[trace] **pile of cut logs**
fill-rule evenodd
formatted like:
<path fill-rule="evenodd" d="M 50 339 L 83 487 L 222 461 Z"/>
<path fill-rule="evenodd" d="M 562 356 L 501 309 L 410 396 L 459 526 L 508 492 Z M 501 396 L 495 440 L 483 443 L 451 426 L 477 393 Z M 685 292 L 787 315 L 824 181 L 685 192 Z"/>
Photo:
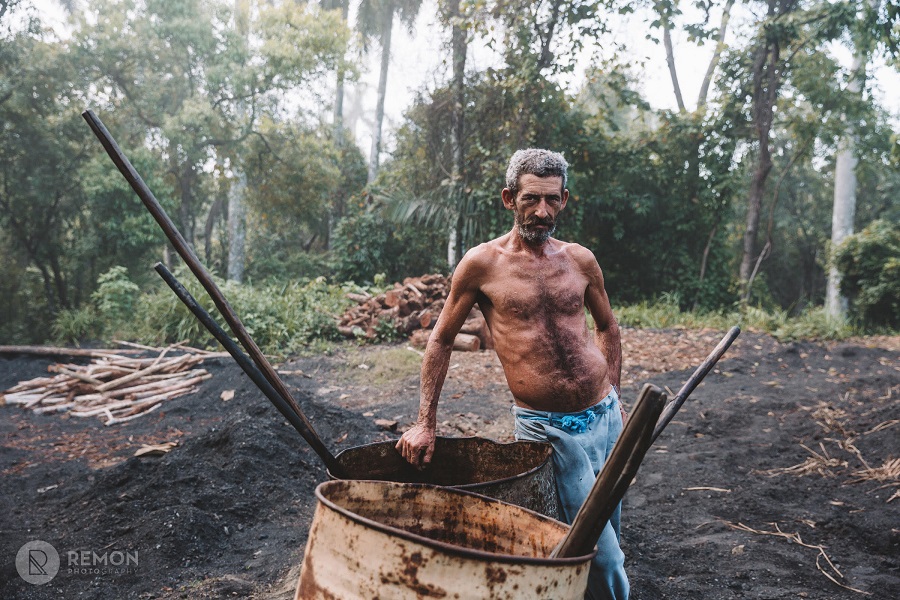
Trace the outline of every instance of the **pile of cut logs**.
<path fill-rule="evenodd" d="M 407 278 L 401 283 L 395 283 L 394 288 L 374 297 L 368 294 L 348 293 L 347 297 L 358 304 L 349 308 L 340 318 L 338 330 L 347 337 L 361 337 L 374 338 L 379 324 L 386 322 L 403 335 L 410 336 L 411 343 L 416 346 L 424 347 L 442 309 L 450 288 L 450 279 L 438 274 Z M 493 348 L 490 332 L 481 311 L 476 306 L 471 312 L 454 342 L 454 349 L 473 351 L 482 348 Z"/>
<path fill-rule="evenodd" d="M 179 349 L 183 354 L 166 357 L 172 348 L 161 349 L 156 357 L 140 358 L 119 355 L 113 350 L 92 352 L 95 357 L 88 365 L 66 364 L 51 364 L 47 370 L 57 375 L 22 382 L 0 394 L 0 403 L 17 404 L 38 413 L 65 412 L 74 417 L 97 417 L 105 420 L 105 425 L 127 422 L 154 411 L 165 401 L 196 391 L 199 383 L 211 377 L 207 370 L 194 368 L 213 353 L 201 351 Z"/>

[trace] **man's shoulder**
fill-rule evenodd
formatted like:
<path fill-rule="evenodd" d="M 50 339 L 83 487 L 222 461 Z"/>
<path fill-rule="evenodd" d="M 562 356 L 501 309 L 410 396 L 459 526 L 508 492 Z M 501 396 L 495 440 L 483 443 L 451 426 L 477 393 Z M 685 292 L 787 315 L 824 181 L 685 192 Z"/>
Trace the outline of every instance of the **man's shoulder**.
<path fill-rule="evenodd" d="M 580 264 L 596 264 L 597 260 L 593 252 L 589 249 L 575 242 L 560 242 L 560 250 L 573 258 L 577 262 Z"/>
<path fill-rule="evenodd" d="M 505 235 L 482 243 L 468 250 L 462 260 L 473 265 L 485 266 L 493 264 L 498 255 L 503 252 L 503 246 Z"/>

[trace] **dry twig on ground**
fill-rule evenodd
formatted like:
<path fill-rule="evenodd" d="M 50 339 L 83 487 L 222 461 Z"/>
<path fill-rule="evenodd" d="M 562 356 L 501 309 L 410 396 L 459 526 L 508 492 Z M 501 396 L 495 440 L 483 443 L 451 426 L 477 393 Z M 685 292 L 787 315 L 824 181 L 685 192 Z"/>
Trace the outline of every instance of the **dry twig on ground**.
<path fill-rule="evenodd" d="M 842 469 L 848 467 L 848 461 L 831 457 L 825 448 L 824 444 L 820 441 L 821 455 L 803 444 L 799 445 L 812 455 L 803 462 L 790 467 L 776 468 L 763 471 L 754 471 L 754 473 L 762 474 L 771 477 L 787 474 L 792 474 L 798 476 L 817 474 L 824 477 L 832 477 L 837 476 L 833 469 Z"/>
<path fill-rule="evenodd" d="M 821 545 L 814 545 L 803 542 L 798 532 L 790 533 L 782 531 L 777 523 L 769 523 L 774 527 L 774 531 L 757 530 L 741 523 L 733 523 L 726 521 L 722 521 L 729 527 L 735 530 L 742 531 L 758 535 L 762 535 L 779 537 L 804 547 L 817 550 L 818 554 L 816 558 L 816 566 L 819 571 L 835 584 L 845 589 L 865 595 L 872 595 L 872 593 L 848 586 L 839 582 L 837 578 L 846 579 L 843 575 L 830 559 L 825 551 L 825 546 Z M 831 573 L 822 566 L 823 559 L 825 563 L 834 574 Z"/>

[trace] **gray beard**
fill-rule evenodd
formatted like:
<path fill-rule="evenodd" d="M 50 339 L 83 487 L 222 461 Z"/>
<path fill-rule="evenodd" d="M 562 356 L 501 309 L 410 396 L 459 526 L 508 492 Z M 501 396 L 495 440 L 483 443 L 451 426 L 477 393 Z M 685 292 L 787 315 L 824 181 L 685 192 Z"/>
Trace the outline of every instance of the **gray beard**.
<path fill-rule="evenodd" d="M 538 245 L 547 241 L 556 231 L 556 225 L 555 221 L 547 230 L 540 231 L 527 228 L 517 214 L 514 221 L 519 235 L 525 242 L 534 245 Z"/>

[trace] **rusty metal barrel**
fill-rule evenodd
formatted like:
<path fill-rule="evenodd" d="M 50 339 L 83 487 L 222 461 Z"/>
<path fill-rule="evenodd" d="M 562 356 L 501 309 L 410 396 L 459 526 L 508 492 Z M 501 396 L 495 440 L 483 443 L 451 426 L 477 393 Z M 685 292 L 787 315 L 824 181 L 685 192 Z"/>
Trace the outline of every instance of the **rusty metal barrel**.
<path fill-rule="evenodd" d="M 453 438 L 437 437 L 431 465 L 422 470 L 415 469 L 396 451 L 394 441 L 380 442 L 346 449 L 335 456 L 347 474 L 347 479 L 388 481 L 406 483 L 423 483 L 452 487 L 473 492 L 518 505 L 556 519 L 560 514 L 552 463 L 552 448 L 548 443 L 526 441 L 501 443 L 489 439 L 474 437 Z M 336 480 L 329 470 L 329 477 Z"/>
<path fill-rule="evenodd" d="M 306 600 L 356 598 L 407 599 L 424 598 L 461 598 L 512 599 L 522 598 L 583 599 L 592 555 L 552 560 L 549 555 L 569 529 L 567 525 L 514 505 L 456 489 L 423 484 L 407 484 L 378 481 L 334 480 L 318 485 L 316 492 L 318 502 L 310 531 L 295 598 Z"/>

